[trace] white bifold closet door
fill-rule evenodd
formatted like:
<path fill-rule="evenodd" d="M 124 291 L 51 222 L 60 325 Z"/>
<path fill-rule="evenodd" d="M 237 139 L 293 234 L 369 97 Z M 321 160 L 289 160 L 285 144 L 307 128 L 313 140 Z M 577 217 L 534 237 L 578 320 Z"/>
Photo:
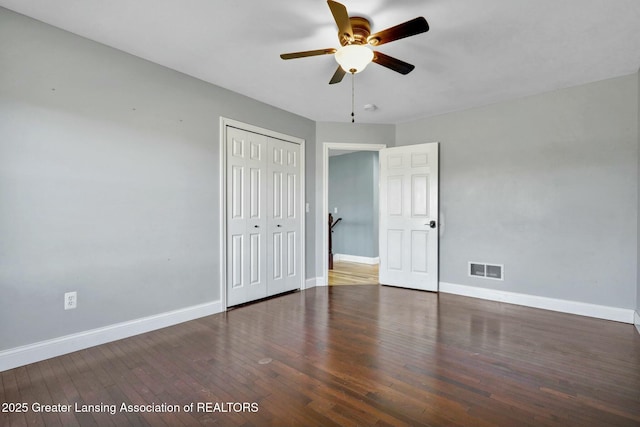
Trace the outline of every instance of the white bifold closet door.
<path fill-rule="evenodd" d="M 300 207 L 298 197 L 300 193 L 300 150 L 298 144 L 239 129 L 227 127 L 226 163 L 227 264 L 227 306 L 236 305 L 300 288 L 301 284 L 300 263 L 301 228 Z"/>

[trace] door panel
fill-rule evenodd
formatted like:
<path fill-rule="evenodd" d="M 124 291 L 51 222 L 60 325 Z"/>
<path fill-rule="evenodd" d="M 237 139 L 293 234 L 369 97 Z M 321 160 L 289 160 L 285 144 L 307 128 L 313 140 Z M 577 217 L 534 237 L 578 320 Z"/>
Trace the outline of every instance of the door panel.
<path fill-rule="evenodd" d="M 231 282 L 231 287 L 235 289 L 243 286 L 243 235 L 241 234 L 231 235 L 231 272 L 230 276 Z"/>
<path fill-rule="evenodd" d="M 429 217 L 429 180 L 427 175 L 414 175 L 412 178 L 412 183 L 411 194 L 412 198 L 411 209 L 411 215 L 414 217 Z"/>
<path fill-rule="evenodd" d="M 273 244 L 272 253 L 273 262 L 272 263 L 273 267 L 270 284 L 273 280 L 278 280 L 282 279 L 283 259 L 282 232 L 273 232 L 272 235 L 272 240 Z"/>
<path fill-rule="evenodd" d="M 386 203 L 388 215 L 395 216 L 401 216 L 402 214 L 403 202 L 402 204 L 403 190 L 403 176 L 389 176 L 387 179 L 387 199 Z"/>
<path fill-rule="evenodd" d="M 286 188 L 287 192 L 286 206 L 287 218 L 295 221 L 296 215 L 296 209 L 297 205 L 296 194 L 296 190 L 298 187 L 296 183 L 297 175 L 290 173 L 287 176 L 287 184 Z"/>
<path fill-rule="evenodd" d="M 385 250 L 387 254 L 386 261 L 386 265 L 388 270 L 393 270 L 401 272 L 403 267 L 402 262 L 402 252 L 394 249 L 403 247 L 403 230 L 399 230 L 389 229 L 387 232 L 388 239 L 387 242 L 387 246 Z"/>
<path fill-rule="evenodd" d="M 231 186 L 230 190 L 231 194 L 231 208 L 232 206 L 230 217 L 233 219 L 243 219 L 244 215 L 244 196 L 243 198 L 244 190 L 244 167 L 240 165 L 231 165 Z"/>
<path fill-rule="evenodd" d="M 296 276 L 296 256 L 297 252 L 296 247 L 297 236 L 295 231 L 288 231 L 287 234 L 287 276 L 290 278 Z"/>
<path fill-rule="evenodd" d="M 229 247 L 227 255 L 227 305 L 231 306 L 267 296 L 266 265 L 266 229 L 267 221 L 265 209 L 266 181 L 264 177 L 264 163 L 267 137 L 233 128 L 227 128 L 227 240 Z"/>
<path fill-rule="evenodd" d="M 250 203 L 249 210 L 249 214 L 251 219 L 258 219 L 262 214 L 262 202 L 263 198 L 262 189 L 262 177 L 263 171 L 259 168 L 250 168 L 250 180 L 249 184 L 250 190 L 250 195 L 249 199 Z"/>
<path fill-rule="evenodd" d="M 258 285 L 263 278 L 261 276 L 262 270 L 261 266 L 264 261 L 263 258 L 265 256 L 262 252 L 262 233 L 252 233 L 250 236 L 250 257 L 249 264 L 250 274 L 249 283 L 254 286 Z"/>
<path fill-rule="evenodd" d="M 381 257 L 379 275 L 381 284 L 433 291 L 438 291 L 438 233 L 437 229 L 438 197 L 438 143 L 387 148 L 380 151 L 380 253 L 387 255 Z"/>
<path fill-rule="evenodd" d="M 272 186 L 271 190 L 273 203 L 271 213 L 271 219 L 281 220 L 283 218 L 282 211 L 282 196 L 283 191 L 282 172 L 277 171 L 272 173 Z"/>
<path fill-rule="evenodd" d="M 411 237 L 411 271 L 418 273 L 428 273 L 428 232 L 420 230 L 412 230 Z"/>
<path fill-rule="evenodd" d="M 299 145 L 269 137 L 270 154 L 268 160 L 269 173 L 273 180 L 269 188 L 270 196 L 268 209 L 271 214 L 269 221 L 269 232 L 268 237 L 272 243 L 268 246 L 274 249 L 274 261 L 271 268 L 268 272 L 269 280 L 268 293 L 271 295 L 300 288 L 301 279 L 300 274 L 300 265 L 302 261 L 297 250 L 300 244 L 301 226 L 299 201 L 297 195 L 300 191 Z"/>

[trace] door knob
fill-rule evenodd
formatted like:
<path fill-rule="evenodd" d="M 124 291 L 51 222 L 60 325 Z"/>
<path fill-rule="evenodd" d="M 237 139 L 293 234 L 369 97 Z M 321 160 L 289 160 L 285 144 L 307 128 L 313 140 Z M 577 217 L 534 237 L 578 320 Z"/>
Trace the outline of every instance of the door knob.
<path fill-rule="evenodd" d="M 278 228 L 282 227 L 282 225 L 278 224 L 277 226 Z"/>
<path fill-rule="evenodd" d="M 436 222 L 435 220 L 431 220 L 429 224 L 430 228 L 436 228 Z"/>
<path fill-rule="evenodd" d="M 259 228 L 259 225 L 254 225 L 254 228 Z"/>

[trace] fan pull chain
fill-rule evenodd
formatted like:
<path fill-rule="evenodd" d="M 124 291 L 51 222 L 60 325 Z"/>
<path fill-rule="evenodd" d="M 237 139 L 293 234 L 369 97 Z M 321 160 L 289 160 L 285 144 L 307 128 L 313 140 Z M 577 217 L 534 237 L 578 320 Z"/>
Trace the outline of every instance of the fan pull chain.
<path fill-rule="evenodd" d="M 352 122 L 353 124 L 355 121 L 355 104 L 354 100 L 355 96 L 355 83 L 354 85 L 355 77 L 355 72 L 353 71 L 351 72 L 352 76 L 352 110 L 351 114 Z"/>

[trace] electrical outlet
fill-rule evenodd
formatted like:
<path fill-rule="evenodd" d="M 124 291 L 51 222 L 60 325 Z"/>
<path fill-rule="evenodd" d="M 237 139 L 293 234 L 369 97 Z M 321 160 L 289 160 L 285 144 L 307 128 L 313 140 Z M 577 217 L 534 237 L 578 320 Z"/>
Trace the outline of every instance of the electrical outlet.
<path fill-rule="evenodd" d="M 73 292 L 69 292 L 65 293 L 64 298 L 64 308 L 65 310 L 74 309 L 77 307 L 77 293 L 78 292 L 74 291 Z"/>

